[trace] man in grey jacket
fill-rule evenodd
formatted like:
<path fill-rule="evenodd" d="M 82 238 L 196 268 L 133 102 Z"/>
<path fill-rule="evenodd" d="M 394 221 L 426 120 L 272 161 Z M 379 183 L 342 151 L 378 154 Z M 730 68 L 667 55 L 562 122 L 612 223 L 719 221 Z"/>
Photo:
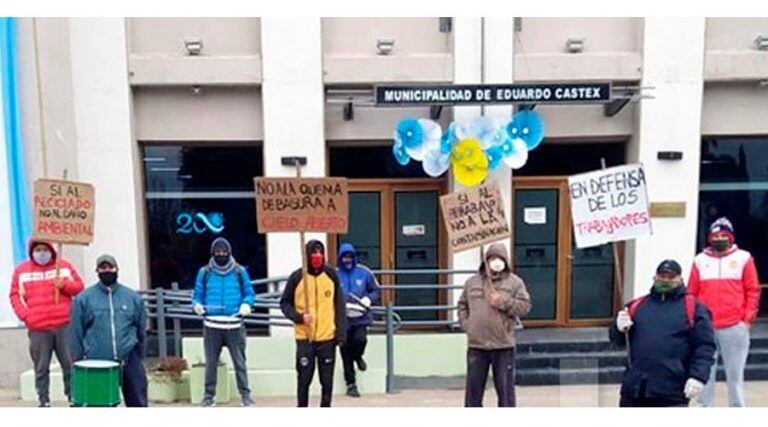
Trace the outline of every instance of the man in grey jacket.
<path fill-rule="evenodd" d="M 86 359 L 107 360 L 122 362 L 122 390 L 126 407 L 147 407 L 147 381 L 143 361 L 146 345 L 146 312 L 140 296 L 130 288 L 117 282 L 118 265 L 113 256 L 103 255 L 97 259 L 97 271 L 100 282 L 90 287 L 76 297 L 71 310 L 70 327 L 70 342 L 73 359 L 77 361 Z"/>
<path fill-rule="evenodd" d="M 506 248 L 501 244 L 497 243 L 490 246 L 480 267 L 478 273 L 467 280 L 458 303 L 458 314 L 460 323 L 468 338 L 467 369 L 465 392 L 465 407 L 482 407 L 489 366 L 493 368 L 493 376 L 499 407 L 512 407 L 516 405 L 514 369 L 515 361 L 515 317 L 527 314 L 531 308 L 530 297 L 522 280 L 511 272 Z"/>

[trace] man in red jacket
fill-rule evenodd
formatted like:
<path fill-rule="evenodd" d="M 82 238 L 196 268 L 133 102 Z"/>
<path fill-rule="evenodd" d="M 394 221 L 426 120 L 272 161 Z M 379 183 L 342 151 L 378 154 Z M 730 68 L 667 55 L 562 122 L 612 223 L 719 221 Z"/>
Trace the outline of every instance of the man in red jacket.
<path fill-rule="evenodd" d="M 735 244 L 734 229 L 729 220 L 724 217 L 715 221 L 709 228 L 708 239 L 709 247 L 695 257 L 689 282 L 689 292 L 711 310 L 716 344 L 715 363 L 711 370 L 709 379 L 698 400 L 700 406 L 713 406 L 715 399 L 715 388 L 718 353 L 722 357 L 727 383 L 730 406 L 745 406 L 743 386 L 745 369 L 750 344 L 749 329 L 757 317 L 760 298 L 760 287 L 754 260 L 749 252 L 739 249 Z"/>
<path fill-rule="evenodd" d="M 49 367 L 54 350 L 61 366 L 64 382 L 65 394 L 70 397 L 70 379 L 72 364 L 68 343 L 68 326 L 72 299 L 83 290 L 84 285 L 75 268 L 65 259 L 59 259 L 59 275 L 56 277 L 56 253 L 52 245 L 46 242 L 30 241 L 29 246 L 30 259 L 21 263 L 15 270 L 13 275 L 10 296 L 12 306 L 16 314 L 27 326 L 30 343 L 30 354 L 34 365 L 35 375 L 35 384 L 40 407 L 50 407 L 49 386 Z"/>

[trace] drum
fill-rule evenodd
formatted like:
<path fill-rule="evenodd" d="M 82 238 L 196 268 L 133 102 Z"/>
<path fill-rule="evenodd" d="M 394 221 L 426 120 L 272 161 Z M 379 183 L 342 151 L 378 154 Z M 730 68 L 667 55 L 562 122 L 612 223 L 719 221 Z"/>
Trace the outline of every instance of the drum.
<path fill-rule="evenodd" d="M 348 318 L 357 318 L 361 317 L 365 315 L 367 311 L 367 309 L 361 305 L 356 303 L 348 302 L 346 305 L 346 312 Z"/>
<path fill-rule="evenodd" d="M 211 328 L 218 329 L 235 329 L 240 327 L 243 323 L 243 318 L 236 316 L 213 315 L 209 316 L 204 316 L 204 325 Z"/>
<path fill-rule="evenodd" d="M 119 405 L 121 401 L 120 395 L 121 367 L 117 362 L 105 360 L 85 360 L 74 363 L 72 379 L 72 402 L 75 406 L 94 407 L 111 407 Z"/>

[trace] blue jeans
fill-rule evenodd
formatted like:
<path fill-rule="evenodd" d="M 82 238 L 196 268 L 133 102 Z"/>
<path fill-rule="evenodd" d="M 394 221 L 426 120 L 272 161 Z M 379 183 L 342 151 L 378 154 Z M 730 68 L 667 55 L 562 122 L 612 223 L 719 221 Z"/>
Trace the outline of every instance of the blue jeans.
<path fill-rule="evenodd" d="M 147 407 L 147 380 L 145 370 L 143 363 L 143 355 L 138 347 L 123 361 L 122 374 L 122 385 L 121 385 L 126 407 Z"/>

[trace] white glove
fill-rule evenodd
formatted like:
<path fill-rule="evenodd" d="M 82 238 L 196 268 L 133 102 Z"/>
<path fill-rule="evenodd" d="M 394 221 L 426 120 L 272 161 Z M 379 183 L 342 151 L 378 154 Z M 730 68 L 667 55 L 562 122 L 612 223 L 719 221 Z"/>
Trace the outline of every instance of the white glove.
<path fill-rule="evenodd" d="M 619 311 L 617 316 L 616 323 L 617 329 L 621 332 L 626 332 L 633 324 L 633 323 L 626 309 Z"/>
<path fill-rule="evenodd" d="M 201 316 L 205 314 L 205 310 L 203 306 L 200 304 L 195 304 L 193 308 L 194 311 L 196 315 Z"/>
<path fill-rule="evenodd" d="M 698 396 L 704 387 L 703 383 L 693 378 L 690 378 L 685 382 L 684 393 L 687 399 L 692 399 Z"/>
<path fill-rule="evenodd" d="M 367 296 L 360 299 L 360 303 L 366 308 L 370 308 L 371 306 L 371 299 Z"/>
<path fill-rule="evenodd" d="M 241 304 L 239 309 L 238 314 L 245 316 L 250 315 L 252 312 L 251 308 L 248 304 L 242 303 L 244 304 Z"/>

